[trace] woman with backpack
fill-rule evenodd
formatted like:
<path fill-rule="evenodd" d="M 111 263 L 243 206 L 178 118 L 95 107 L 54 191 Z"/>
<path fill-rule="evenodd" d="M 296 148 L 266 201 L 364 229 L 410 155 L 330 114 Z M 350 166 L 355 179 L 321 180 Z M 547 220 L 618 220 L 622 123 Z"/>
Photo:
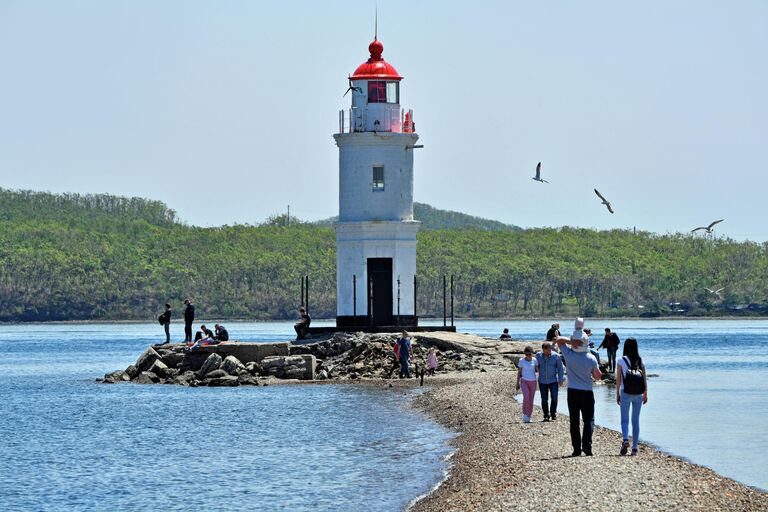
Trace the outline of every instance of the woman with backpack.
<path fill-rule="evenodd" d="M 632 432 L 632 456 L 636 456 L 638 452 L 638 444 L 640 428 L 639 423 L 640 412 L 643 404 L 647 403 L 647 375 L 645 366 L 639 354 L 637 340 L 629 337 L 624 344 L 623 356 L 617 363 L 616 377 L 617 403 L 620 407 L 621 413 L 621 424 L 623 439 L 620 454 L 625 456 L 629 447 L 629 438 L 628 434 L 629 426 L 630 408 L 631 406 Z"/>

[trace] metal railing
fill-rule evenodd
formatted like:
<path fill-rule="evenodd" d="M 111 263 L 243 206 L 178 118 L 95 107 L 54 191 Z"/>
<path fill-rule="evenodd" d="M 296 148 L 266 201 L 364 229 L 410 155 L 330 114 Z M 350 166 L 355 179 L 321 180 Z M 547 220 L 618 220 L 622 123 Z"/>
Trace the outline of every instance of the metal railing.
<path fill-rule="evenodd" d="M 339 133 L 350 133 L 370 131 L 374 131 L 400 133 L 411 133 L 415 132 L 415 124 L 413 120 L 413 110 L 404 111 L 406 109 L 393 110 L 389 112 L 390 117 L 389 122 L 382 125 L 374 123 L 377 126 L 381 126 L 381 129 L 367 130 L 366 127 L 365 110 L 358 107 L 353 107 L 349 109 L 343 109 L 339 111 Z"/>

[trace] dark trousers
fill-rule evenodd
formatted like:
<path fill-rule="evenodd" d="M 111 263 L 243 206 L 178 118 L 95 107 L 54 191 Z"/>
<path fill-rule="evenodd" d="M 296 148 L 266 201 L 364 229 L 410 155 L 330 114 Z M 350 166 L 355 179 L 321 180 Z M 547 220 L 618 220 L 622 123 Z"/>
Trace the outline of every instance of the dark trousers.
<path fill-rule="evenodd" d="M 164 329 L 166 336 L 166 343 L 170 343 L 170 323 L 165 323 L 164 325 Z"/>
<path fill-rule="evenodd" d="M 295 339 L 299 340 L 304 339 L 304 334 L 303 332 L 304 328 L 304 324 L 302 323 L 298 323 L 294 325 L 295 332 L 296 330 L 297 338 Z"/>
<path fill-rule="evenodd" d="M 613 348 L 607 348 L 607 355 L 609 367 L 609 371 L 611 372 L 615 372 L 616 368 L 616 357 L 617 349 Z"/>
<path fill-rule="evenodd" d="M 570 432 L 573 450 L 579 452 L 583 451 L 587 452 L 591 452 L 592 444 L 592 435 L 594 427 L 594 395 L 592 391 L 577 390 L 568 388 L 567 393 L 567 401 L 569 413 L 570 428 Z M 580 415 L 583 422 L 583 433 L 580 432 Z"/>
<path fill-rule="evenodd" d="M 544 417 L 555 416 L 557 411 L 558 397 L 558 383 L 556 382 L 547 384 L 539 383 L 539 387 L 541 394 L 541 400 Z M 549 396 L 551 393 L 551 407 L 549 403 Z"/>
<path fill-rule="evenodd" d="M 186 320 L 185 322 L 185 329 L 184 327 L 185 335 L 185 342 L 191 342 L 192 340 L 192 321 L 187 322 Z"/>

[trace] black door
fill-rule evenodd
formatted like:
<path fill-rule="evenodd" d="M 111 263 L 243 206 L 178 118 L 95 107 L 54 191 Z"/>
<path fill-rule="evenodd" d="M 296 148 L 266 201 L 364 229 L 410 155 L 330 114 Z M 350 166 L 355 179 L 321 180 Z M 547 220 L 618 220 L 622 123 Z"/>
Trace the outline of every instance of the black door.
<path fill-rule="evenodd" d="M 369 311 L 369 316 L 372 325 L 378 326 L 393 325 L 392 317 L 393 301 L 393 297 L 392 288 L 393 284 L 392 269 L 392 258 L 369 258 L 367 261 L 368 283 Z"/>

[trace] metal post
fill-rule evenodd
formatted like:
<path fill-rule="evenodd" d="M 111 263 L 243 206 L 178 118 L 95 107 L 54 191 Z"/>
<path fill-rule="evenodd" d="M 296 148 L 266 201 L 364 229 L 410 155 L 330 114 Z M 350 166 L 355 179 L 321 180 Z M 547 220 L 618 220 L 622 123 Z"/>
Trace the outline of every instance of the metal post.
<path fill-rule="evenodd" d="M 443 278 L 443 313 L 444 327 L 447 326 L 447 296 L 446 298 L 447 290 L 446 276 L 444 273 Z"/>
<path fill-rule="evenodd" d="M 304 307 L 304 295 L 305 297 L 304 290 L 305 292 L 304 286 L 305 282 L 304 280 L 304 276 L 301 276 L 301 297 L 300 302 L 301 302 L 300 306 L 303 307 Z"/>
<path fill-rule="evenodd" d="M 353 275 L 353 325 L 357 326 L 356 325 L 356 275 Z"/>
<path fill-rule="evenodd" d="M 400 294 L 400 287 L 401 283 L 398 275 L 397 284 L 397 323 L 396 325 L 400 326 L 400 299 L 401 301 Z"/>
<path fill-rule="evenodd" d="M 307 274 L 305 277 L 306 284 L 305 287 L 306 298 L 305 305 L 307 314 L 311 313 L 310 312 L 309 297 L 309 278 Z"/>
<path fill-rule="evenodd" d="M 368 279 L 367 302 L 368 306 L 367 307 L 367 312 L 369 326 L 373 324 L 372 307 L 373 282 L 372 276 L 369 273 Z"/>
<path fill-rule="evenodd" d="M 451 275 L 450 282 L 450 289 L 451 301 L 450 305 L 451 319 L 451 325 L 453 328 L 454 324 L 454 275 Z"/>

